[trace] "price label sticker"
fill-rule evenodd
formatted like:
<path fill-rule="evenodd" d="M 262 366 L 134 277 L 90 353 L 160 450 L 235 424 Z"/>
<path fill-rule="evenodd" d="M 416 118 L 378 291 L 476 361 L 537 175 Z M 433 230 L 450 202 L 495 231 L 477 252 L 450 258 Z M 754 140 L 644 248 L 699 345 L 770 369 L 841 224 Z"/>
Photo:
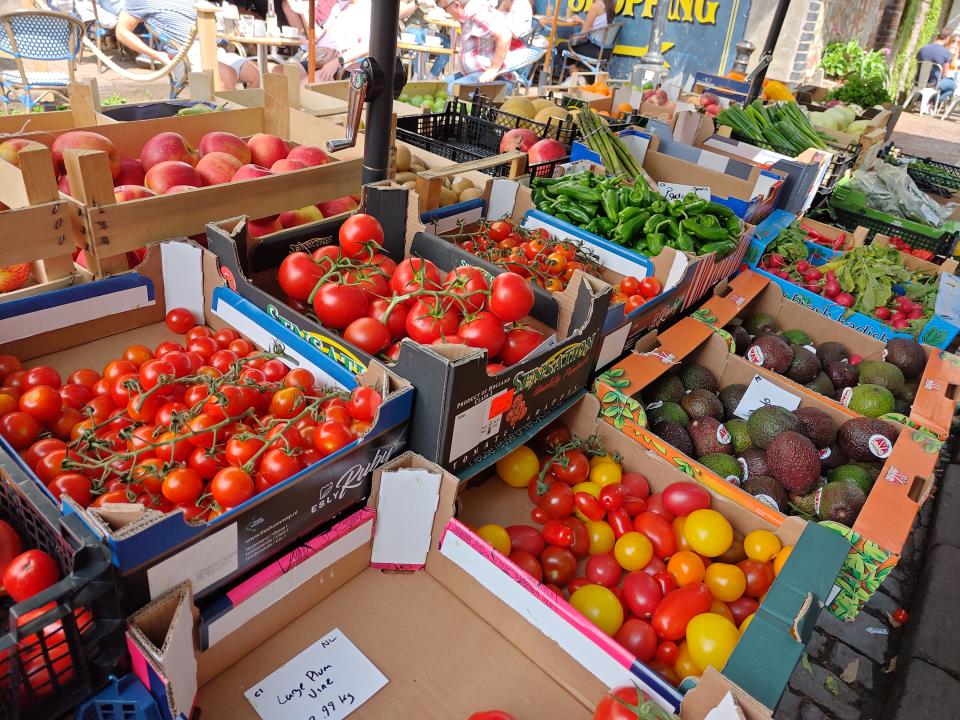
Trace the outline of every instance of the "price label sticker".
<path fill-rule="evenodd" d="M 244 693 L 262 720 L 338 720 L 348 716 L 387 684 L 387 678 L 339 629 L 335 629 Z"/>
<path fill-rule="evenodd" d="M 710 201 L 711 197 L 711 189 L 706 186 L 697 186 L 679 183 L 669 183 L 660 181 L 658 185 L 659 194 L 669 200 L 682 199 L 691 192 L 695 194 L 701 199 Z"/>
<path fill-rule="evenodd" d="M 755 374 L 734 413 L 737 417 L 748 419 L 753 412 L 760 407 L 770 405 L 780 406 L 791 411 L 796 410 L 800 404 L 800 398 L 759 375 Z"/>

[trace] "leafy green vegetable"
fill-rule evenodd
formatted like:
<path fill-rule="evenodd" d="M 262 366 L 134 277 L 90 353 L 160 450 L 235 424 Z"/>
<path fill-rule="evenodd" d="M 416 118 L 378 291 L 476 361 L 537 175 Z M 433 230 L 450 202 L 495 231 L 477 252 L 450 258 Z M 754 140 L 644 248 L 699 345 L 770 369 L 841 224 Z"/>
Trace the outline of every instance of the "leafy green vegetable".
<path fill-rule="evenodd" d="M 808 257 L 808 249 L 804 241 L 806 236 L 796 223 L 784 229 L 766 249 L 766 253 L 778 253 L 791 265 Z"/>
<path fill-rule="evenodd" d="M 869 107 L 893 101 L 887 88 L 886 78 L 875 76 L 864 76 L 858 72 L 851 75 L 846 79 L 844 85 L 833 90 L 828 95 L 828 99 L 834 99 L 859 105 L 863 107 Z"/>

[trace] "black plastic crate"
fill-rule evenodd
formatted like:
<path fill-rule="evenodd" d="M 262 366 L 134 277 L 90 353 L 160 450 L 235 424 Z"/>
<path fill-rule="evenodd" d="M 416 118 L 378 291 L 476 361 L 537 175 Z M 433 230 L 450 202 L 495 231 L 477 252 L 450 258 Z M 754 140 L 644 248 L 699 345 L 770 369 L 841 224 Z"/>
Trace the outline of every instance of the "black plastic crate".
<path fill-rule="evenodd" d="M 889 146 L 880 156 L 893 164 L 906 166 L 908 174 L 922 189 L 937 191 L 944 188 L 949 191 L 960 190 L 960 167 L 923 157 L 903 153 L 893 146 Z M 928 168 L 934 168 L 942 172 L 933 172 Z M 927 167 L 920 166 L 916 163 L 924 163 Z"/>
<path fill-rule="evenodd" d="M 570 145 L 577 135 L 577 127 L 573 120 L 569 118 L 564 120 L 553 118 L 544 123 L 502 111 L 488 99 L 475 93 L 472 99 L 470 110 L 468 114 L 504 128 L 504 132 L 516 128 L 522 128 L 530 130 L 542 139 L 555 139 L 566 146 Z M 458 100 L 447 105 L 455 110 L 466 109 Z"/>
<path fill-rule="evenodd" d="M 943 231 L 935 237 L 917 232 L 903 225 L 892 223 L 868 214 L 837 206 L 829 206 L 829 213 L 835 221 L 851 232 L 858 226 L 866 228 L 868 232 L 865 241 L 870 242 L 876 234 L 899 237 L 914 248 L 927 250 L 938 256 L 945 258 L 950 257 L 957 242 L 957 234 L 947 231 Z"/>
<path fill-rule="evenodd" d="M 833 154 L 831 161 L 820 185 L 818 192 L 825 194 L 831 192 L 847 170 L 852 170 L 862 146 L 858 143 L 853 143 L 846 145 L 824 139 L 825 143 Z M 731 135 L 733 139 L 751 144 L 757 147 L 790 157 L 795 157 L 792 150 L 749 138 L 734 131 Z"/>
<path fill-rule="evenodd" d="M 75 516 L 61 516 L 57 508 L 10 457 L 0 453 L 0 516 L 15 528 L 24 542 L 24 549 L 37 548 L 49 553 L 60 566 L 62 579 L 52 587 L 17 605 L 0 604 L 5 633 L 0 635 L 0 720 L 55 720 L 66 715 L 106 683 L 110 675 L 126 664 L 125 628 L 118 585 L 107 547 Z"/>

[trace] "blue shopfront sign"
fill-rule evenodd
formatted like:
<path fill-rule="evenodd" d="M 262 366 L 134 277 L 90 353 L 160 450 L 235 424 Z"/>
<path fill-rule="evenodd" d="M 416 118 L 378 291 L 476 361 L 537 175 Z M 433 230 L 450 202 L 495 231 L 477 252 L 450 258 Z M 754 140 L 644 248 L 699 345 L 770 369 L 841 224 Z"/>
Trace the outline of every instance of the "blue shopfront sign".
<path fill-rule="evenodd" d="M 743 37 L 751 0 L 669 0 L 668 21 L 662 51 L 671 69 L 671 76 L 678 72 L 689 77 L 699 71 L 722 74 L 729 71 L 734 58 L 735 46 Z M 616 0 L 616 22 L 624 23 L 610 67 L 612 77 L 628 77 L 636 58 L 645 54 L 653 16 L 658 0 Z M 565 13 L 565 0 L 559 0 L 561 4 L 561 15 L 574 13 L 583 15 L 589 8 L 593 0 L 568 0 L 569 13 Z M 539 12 L 546 13 L 549 0 L 538 0 L 536 4 Z"/>

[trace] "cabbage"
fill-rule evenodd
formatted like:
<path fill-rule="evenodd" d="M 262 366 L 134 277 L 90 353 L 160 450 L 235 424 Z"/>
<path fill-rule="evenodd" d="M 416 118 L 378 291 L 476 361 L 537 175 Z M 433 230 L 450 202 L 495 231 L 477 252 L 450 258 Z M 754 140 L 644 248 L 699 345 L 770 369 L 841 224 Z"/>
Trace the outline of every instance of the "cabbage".
<path fill-rule="evenodd" d="M 836 120 L 825 112 L 810 111 L 809 114 L 809 119 L 814 126 L 826 129 L 839 130 L 839 128 L 836 124 Z"/>
<path fill-rule="evenodd" d="M 869 128 L 870 120 L 857 120 L 847 125 L 845 132 L 857 135 L 859 135 L 866 131 Z"/>

